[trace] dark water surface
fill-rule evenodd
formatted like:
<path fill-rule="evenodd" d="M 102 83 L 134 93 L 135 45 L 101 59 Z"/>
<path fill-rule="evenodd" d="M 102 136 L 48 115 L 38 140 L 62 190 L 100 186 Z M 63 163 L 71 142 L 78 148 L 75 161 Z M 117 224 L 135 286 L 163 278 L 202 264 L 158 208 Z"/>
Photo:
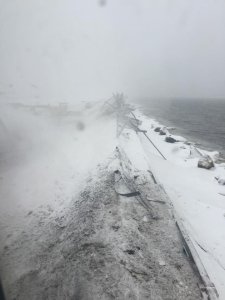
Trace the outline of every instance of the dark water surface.
<path fill-rule="evenodd" d="M 147 115 L 154 118 L 163 124 L 163 125 L 176 127 L 176 134 L 179 134 L 187 138 L 191 141 L 201 144 L 202 148 L 221 151 L 224 155 L 225 151 L 225 100 L 202 100 L 198 99 L 166 100 L 154 100 L 144 99 L 137 102 L 141 104 L 143 112 Z"/>

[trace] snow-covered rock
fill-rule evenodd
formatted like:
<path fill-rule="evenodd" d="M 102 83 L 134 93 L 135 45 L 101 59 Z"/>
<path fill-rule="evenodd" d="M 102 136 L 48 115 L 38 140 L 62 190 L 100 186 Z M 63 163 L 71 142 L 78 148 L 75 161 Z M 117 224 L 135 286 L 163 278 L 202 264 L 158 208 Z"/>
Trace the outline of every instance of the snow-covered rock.
<path fill-rule="evenodd" d="M 177 142 L 177 140 L 170 136 L 167 136 L 165 139 L 165 141 L 169 143 L 173 143 Z"/>
<path fill-rule="evenodd" d="M 225 178 L 217 177 L 214 178 L 218 181 L 218 183 L 221 185 L 225 185 Z"/>
<path fill-rule="evenodd" d="M 162 127 L 157 127 L 153 130 L 156 132 L 160 132 L 161 128 Z"/>
<path fill-rule="evenodd" d="M 211 151 L 211 156 L 214 162 L 214 163 L 219 164 L 223 163 L 225 162 L 225 158 L 224 155 L 217 151 L 213 151 L 212 153 Z"/>
<path fill-rule="evenodd" d="M 209 155 L 204 155 L 204 156 L 200 158 L 198 162 L 198 166 L 199 168 L 210 169 L 214 167 L 214 163 L 212 159 Z"/>
<path fill-rule="evenodd" d="M 167 134 L 167 130 L 165 126 L 164 128 L 161 128 L 159 132 L 160 135 L 166 135 Z"/>

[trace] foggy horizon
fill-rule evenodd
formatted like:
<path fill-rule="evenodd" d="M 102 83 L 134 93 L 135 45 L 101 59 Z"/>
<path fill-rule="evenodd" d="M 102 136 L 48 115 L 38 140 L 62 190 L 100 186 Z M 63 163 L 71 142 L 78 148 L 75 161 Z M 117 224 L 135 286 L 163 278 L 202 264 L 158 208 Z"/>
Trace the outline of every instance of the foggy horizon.
<path fill-rule="evenodd" d="M 192 1 L 159 1 L 155 2 L 143 0 L 86 1 L 40 1 L 28 0 L 12 2 L 1 0 L 0 27 L 1 42 L 0 47 L 1 66 L 0 77 L 0 102 L 23 102 L 38 103 L 67 102 L 72 103 L 82 100 L 88 101 L 109 98 L 113 92 L 121 91 L 132 99 L 143 98 L 225 98 L 225 37 L 224 33 L 225 23 L 225 3 L 221 1 L 214 2 L 208 0 Z"/>

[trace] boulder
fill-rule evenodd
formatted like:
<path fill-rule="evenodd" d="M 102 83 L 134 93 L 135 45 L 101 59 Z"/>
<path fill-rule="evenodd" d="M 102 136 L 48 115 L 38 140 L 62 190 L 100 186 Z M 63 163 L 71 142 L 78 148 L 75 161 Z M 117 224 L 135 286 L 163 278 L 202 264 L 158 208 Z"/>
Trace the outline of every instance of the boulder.
<path fill-rule="evenodd" d="M 159 134 L 162 135 L 166 135 L 167 131 L 167 129 L 166 128 L 162 128 L 161 130 L 160 128 Z"/>
<path fill-rule="evenodd" d="M 218 183 L 221 185 L 225 185 L 225 179 L 224 178 L 220 178 L 219 180 L 218 178 Z"/>
<path fill-rule="evenodd" d="M 157 127 L 153 130 L 156 132 L 160 132 L 161 128 L 162 127 Z"/>
<path fill-rule="evenodd" d="M 218 164 L 225 163 L 225 157 L 222 153 L 218 152 L 215 152 L 213 155 L 213 157 L 214 163 Z"/>
<path fill-rule="evenodd" d="M 177 142 L 177 140 L 170 136 L 167 136 L 165 139 L 165 141 L 169 143 L 173 143 Z"/>
<path fill-rule="evenodd" d="M 212 159 L 209 155 L 204 155 L 204 156 L 200 158 L 198 162 L 198 166 L 199 168 L 210 169 L 214 167 L 214 163 Z"/>

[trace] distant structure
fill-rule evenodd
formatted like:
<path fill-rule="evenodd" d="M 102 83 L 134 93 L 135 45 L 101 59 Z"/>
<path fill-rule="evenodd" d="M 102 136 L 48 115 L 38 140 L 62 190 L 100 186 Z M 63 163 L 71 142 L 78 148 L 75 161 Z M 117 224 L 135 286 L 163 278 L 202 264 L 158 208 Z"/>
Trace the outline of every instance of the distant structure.
<path fill-rule="evenodd" d="M 130 104 L 128 104 L 125 100 L 126 98 L 123 93 L 114 93 L 113 96 L 104 103 L 104 113 L 107 114 L 116 114 L 117 126 L 117 136 L 118 138 L 123 131 L 126 126 L 131 126 L 129 125 L 130 119 L 130 114 L 133 110 L 133 109 Z"/>

